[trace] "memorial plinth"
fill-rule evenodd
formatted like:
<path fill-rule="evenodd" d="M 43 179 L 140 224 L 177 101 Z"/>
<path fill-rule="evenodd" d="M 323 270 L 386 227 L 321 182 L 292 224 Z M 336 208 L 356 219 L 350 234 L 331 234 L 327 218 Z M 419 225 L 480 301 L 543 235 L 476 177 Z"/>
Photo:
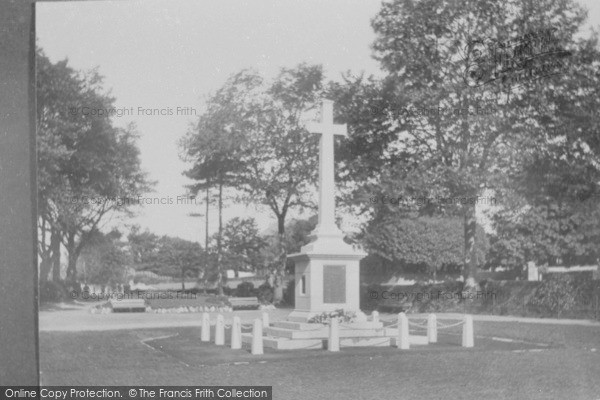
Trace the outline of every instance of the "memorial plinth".
<path fill-rule="evenodd" d="M 293 321 L 304 322 L 315 315 L 340 309 L 357 312 L 360 310 L 360 295 L 359 262 L 367 254 L 355 250 L 341 238 L 323 237 L 317 237 L 315 241 L 303 247 L 299 253 L 290 255 L 291 259 L 295 261 L 295 310 L 288 316 L 288 320 Z"/>

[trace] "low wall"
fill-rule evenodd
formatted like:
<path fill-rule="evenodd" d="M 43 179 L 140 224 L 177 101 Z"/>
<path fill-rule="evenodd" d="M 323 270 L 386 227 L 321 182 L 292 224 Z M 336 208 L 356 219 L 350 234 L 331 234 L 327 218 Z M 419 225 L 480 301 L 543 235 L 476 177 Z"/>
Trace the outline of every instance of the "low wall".
<path fill-rule="evenodd" d="M 527 267 L 527 279 L 530 281 L 538 281 L 542 280 L 544 274 L 573 273 L 584 272 L 588 272 L 588 271 L 592 273 L 592 280 L 600 279 L 600 271 L 598 265 L 576 266 L 564 267 L 566 266 L 538 266 L 533 262 L 528 262 Z"/>

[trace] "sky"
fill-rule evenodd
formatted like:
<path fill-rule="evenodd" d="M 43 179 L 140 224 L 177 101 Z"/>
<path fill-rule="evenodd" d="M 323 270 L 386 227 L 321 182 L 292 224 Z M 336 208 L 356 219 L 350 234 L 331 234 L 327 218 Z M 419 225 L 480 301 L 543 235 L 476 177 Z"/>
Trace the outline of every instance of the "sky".
<path fill-rule="evenodd" d="M 141 136 L 139 143 L 143 168 L 157 184 L 154 192 L 146 197 L 172 200 L 173 204 L 145 205 L 134 222 L 159 234 L 167 234 L 191 240 L 204 239 L 204 219 L 188 217 L 189 212 L 205 212 L 201 200 L 195 204 L 177 204 L 177 196 L 185 194 L 184 186 L 191 182 L 181 174 L 187 166 L 179 157 L 178 141 L 186 132 L 194 119 L 194 112 L 201 114 L 203 101 L 209 93 L 217 90 L 230 75 L 244 68 L 253 68 L 270 78 L 282 67 L 292 67 L 303 62 L 323 65 L 328 79 L 339 80 L 342 70 L 378 74 L 378 64 L 370 56 L 369 44 L 375 39 L 369 21 L 379 8 L 379 1 L 365 0 L 277 0 L 243 1 L 239 0 L 167 1 L 109 1 L 37 3 L 36 25 L 39 44 L 53 62 L 66 58 L 74 69 L 88 70 L 97 66 L 105 79 L 104 84 L 116 99 L 115 108 L 133 109 L 132 115 L 112 118 L 119 127 L 135 121 Z M 264 229 L 274 222 L 268 211 L 238 206 L 226 210 L 225 220 L 234 216 L 256 215 L 260 228 Z M 148 115 L 147 109 L 159 109 L 164 115 Z M 216 217 L 212 217 L 211 232 L 216 229 Z"/>
<path fill-rule="evenodd" d="M 292 67 L 302 62 L 323 65 L 328 79 L 339 80 L 343 71 L 381 76 L 378 64 L 371 56 L 370 45 L 375 38 L 369 22 L 380 8 L 381 0 L 169 0 L 129 1 L 36 2 L 36 33 L 38 42 L 52 62 L 68 58 L 70 66 L 77 70 L 89 70 L 96 67 L 105 78 L 104 85 L 116 99 L 115 108 L 127 111 L 125 116 L 113 117 L 114 124 L 123 127 L 133 121 L 138 127 L 142 167 L 156 183 L 155 192 L 145 196 L 168 204 L 147 205 L 137 208 L 138 215 L 131 220 L 110 222 L 119 225 L 136 223 L 160 235 L 166 234 L 196 241 L 204 241 L 204 219 L 190 217 L 189 213 L 204 213 L 203 201 L 179 201 L 178 197 L 185 194 L 185 185 L 191 182 L 181 174 L 188 166 L 179 157 L 178 141 L 201 112 L 203 101 L 209 93 L 216 91 L 230 75 L 246 68 L 254 68 L 267 77 L 274 77 L 281 67 Z M 227 208 L 223 218 L 254 216 L 262 231 L 276 222 L 268 210 L 236 205 Z M 600 2 L 592 0 L 581 1 L 590 11 L 590 19 L 600 25 Z M 216 230 L 216 216 L 212 212 L 210 234 Z"/>

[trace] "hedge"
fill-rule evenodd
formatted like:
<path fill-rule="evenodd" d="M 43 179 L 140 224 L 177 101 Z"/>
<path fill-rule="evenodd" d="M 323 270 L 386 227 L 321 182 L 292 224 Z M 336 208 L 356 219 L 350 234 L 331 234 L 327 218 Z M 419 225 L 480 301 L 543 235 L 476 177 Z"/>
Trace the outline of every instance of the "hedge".
<path fill-rule="evenodd" d="M 420 313 L 437 312 L 462 312 L 522 316 L 600 319 L 600 282 L 573 276 L 555 274 L 540 282 L 518 281 L 480 281 L 478 291 L 463 292 L 463 283 L 459 281 L 447 282 L 439 284 L 391 285 L 362 285 L 361 290 L 361 309 L 368 311 Z"/>

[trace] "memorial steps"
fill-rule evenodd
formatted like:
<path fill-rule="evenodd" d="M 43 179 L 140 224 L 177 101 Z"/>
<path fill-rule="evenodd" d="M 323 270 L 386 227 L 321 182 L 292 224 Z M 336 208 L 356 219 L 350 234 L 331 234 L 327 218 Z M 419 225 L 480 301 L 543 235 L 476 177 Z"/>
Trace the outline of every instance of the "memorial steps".
<path fill-rule="evenodd" d="M 327 349 L 329 337 L 329 329 L 327 325 L 286 321 L 279 321 L 270 326 L 264 328 L 263 345 L 266 347 L 281 350 L 308 349 Z M 340 347 L 346 347 L 395 346 L 398 334 L 398 328 L 385 328 L 382 322 L 365 321 L 352 323 L 341 323 L 339 329 Z M 409 335 L 409 341 L 411 345 L 428 345 L 427 336 Z M 251 333 L 244 333 L 241 342 L 249 346 L 252 344 L 253 337 Z"/>

